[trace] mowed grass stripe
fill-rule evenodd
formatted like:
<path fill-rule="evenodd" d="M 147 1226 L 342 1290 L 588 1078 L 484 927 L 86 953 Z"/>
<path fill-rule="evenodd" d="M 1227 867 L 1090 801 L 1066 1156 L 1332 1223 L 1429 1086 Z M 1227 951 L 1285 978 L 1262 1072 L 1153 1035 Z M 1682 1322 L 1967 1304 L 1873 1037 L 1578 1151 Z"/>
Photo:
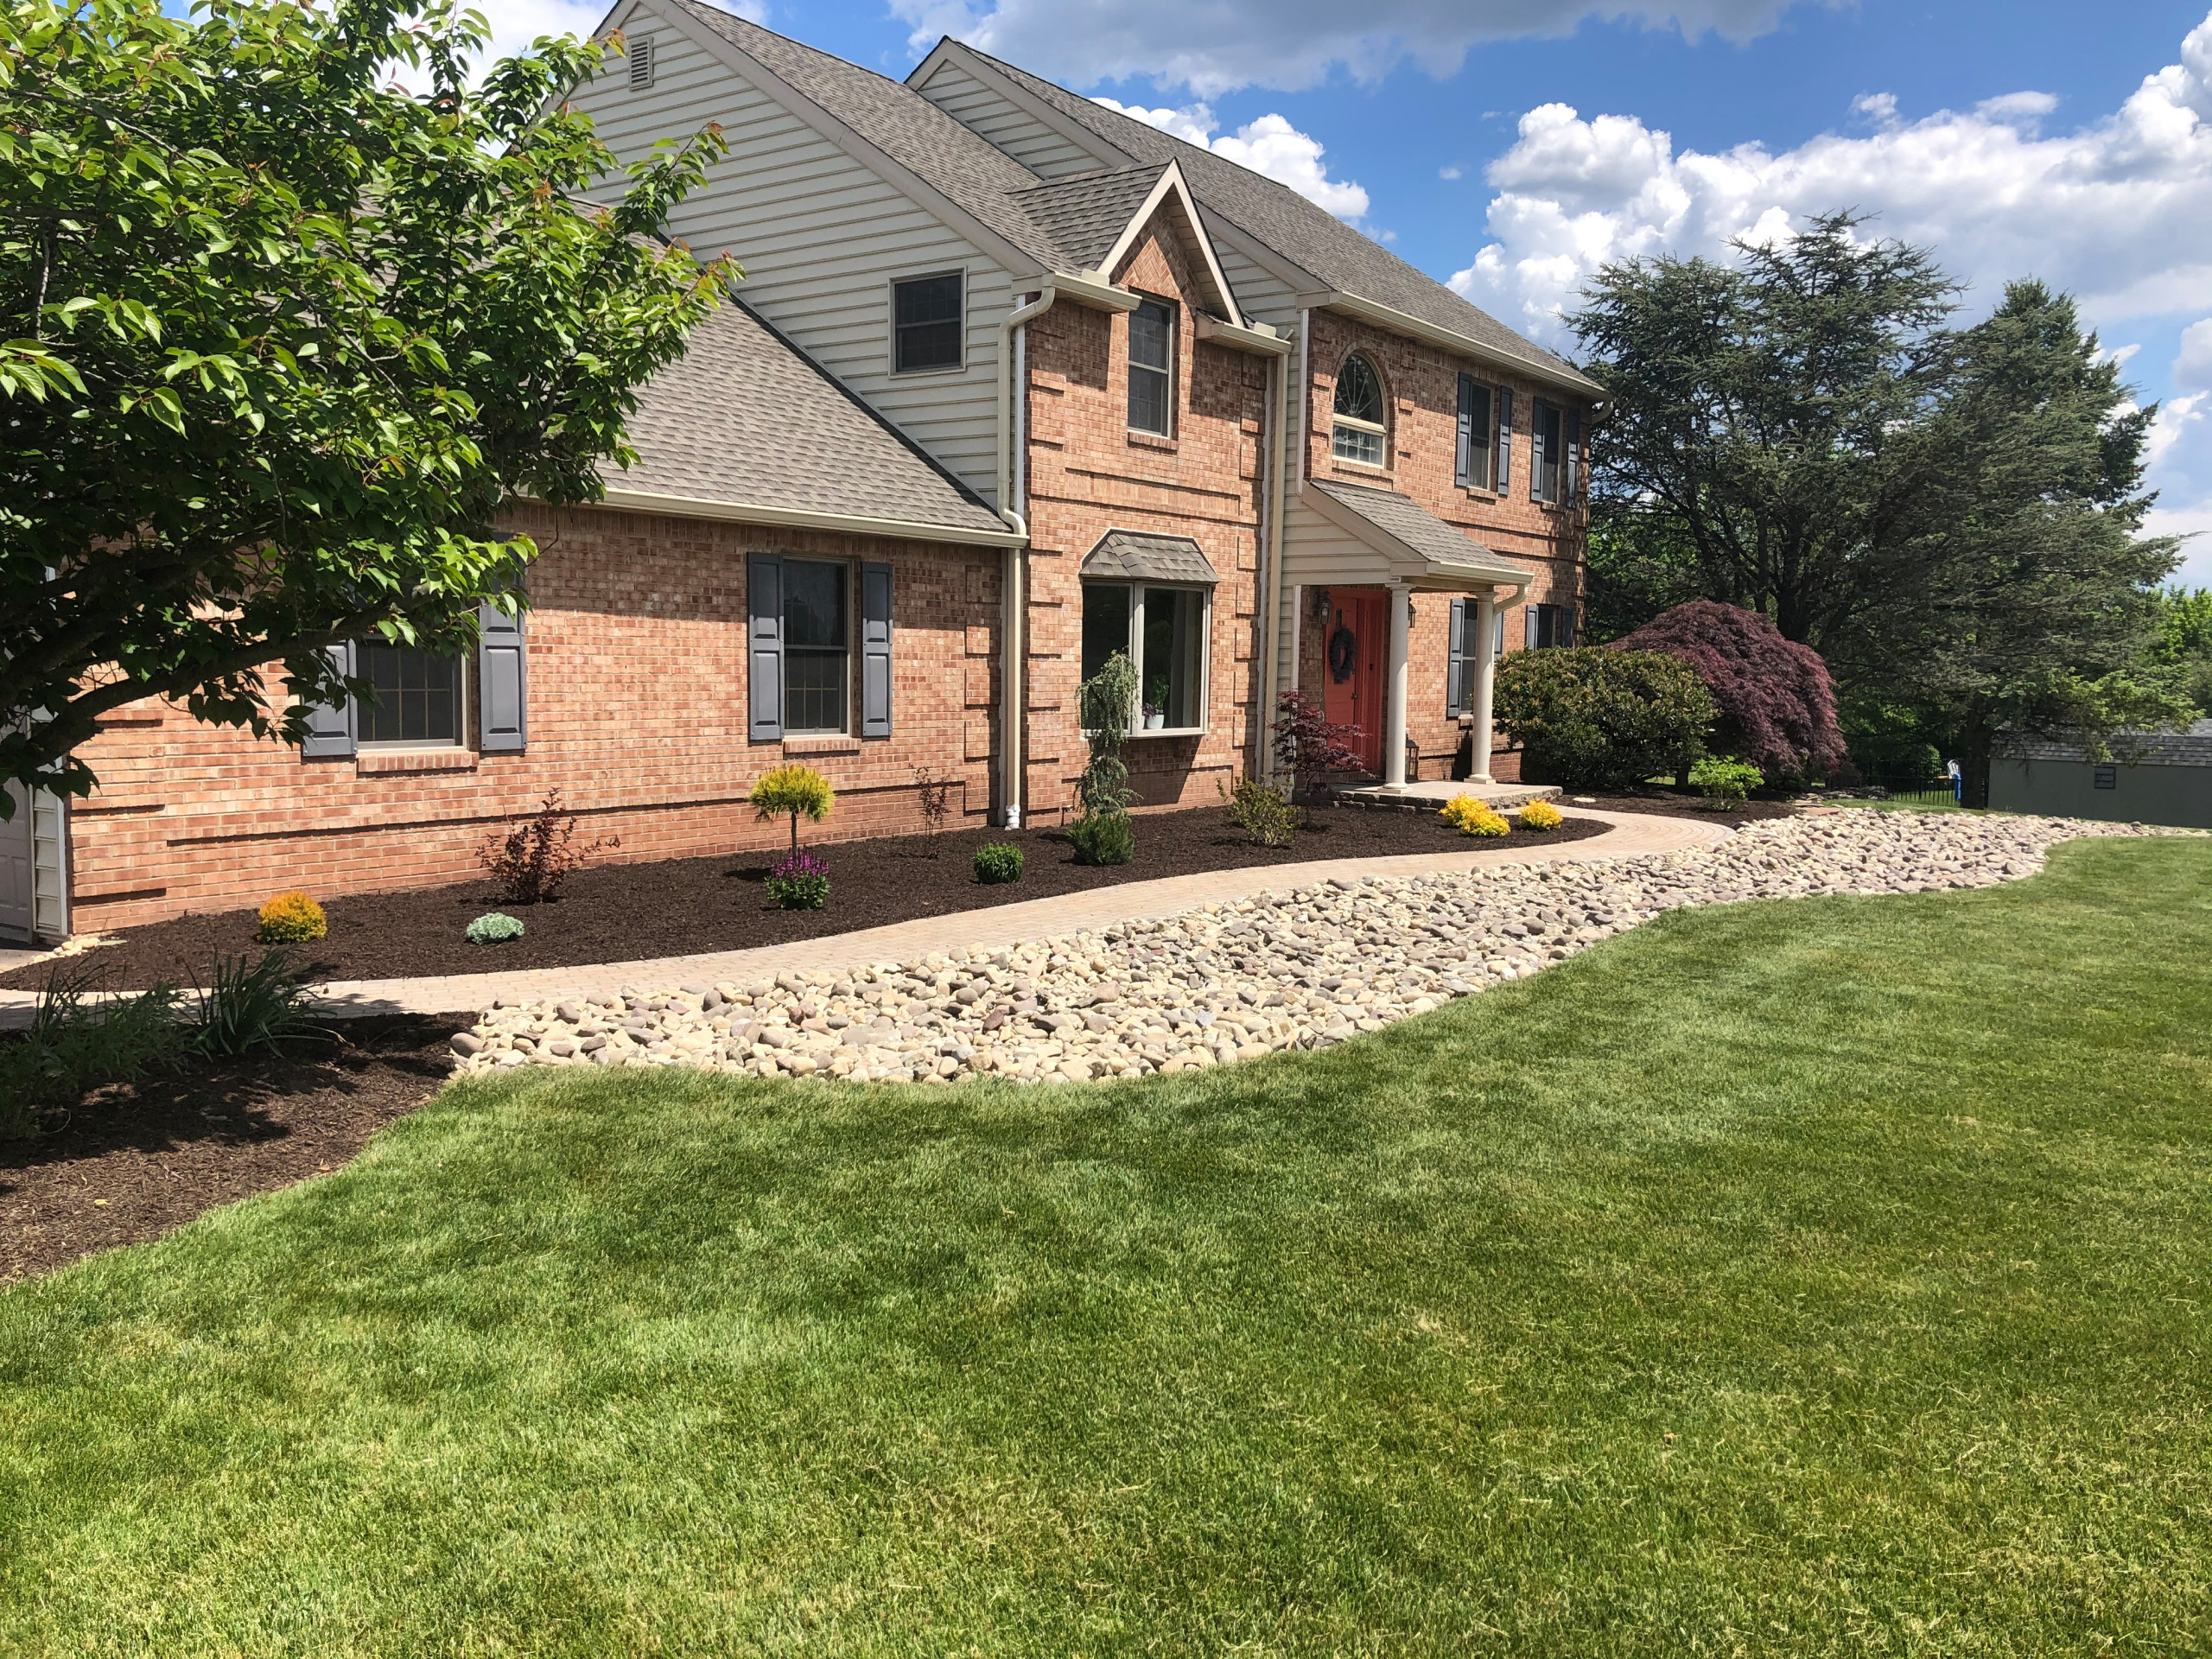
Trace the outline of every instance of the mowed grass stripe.
<path fill-rule="evenodd" d="M 1529 981 L 1329 1052 L 1122 1086 L 878 1090 L 651 1074 L 548 1073 L 453 1088 L 337 1176 L 217 1213 L 162 1244 L 116 1253 L 0 1296 L 0 1650 L 107 1653 L 2179 1653 L 2208 1646 L 2208 1103 L 2212 1103 L 2212 843 L 2069 843 L 2037 879 L 1976 893 L 1762 903 L 1672 915 Z"/>

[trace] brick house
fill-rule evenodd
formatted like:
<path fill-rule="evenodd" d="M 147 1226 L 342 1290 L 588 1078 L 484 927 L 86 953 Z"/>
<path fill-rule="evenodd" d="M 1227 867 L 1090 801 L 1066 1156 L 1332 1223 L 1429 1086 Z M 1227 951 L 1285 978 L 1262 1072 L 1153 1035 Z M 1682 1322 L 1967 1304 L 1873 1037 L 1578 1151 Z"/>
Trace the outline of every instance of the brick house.
<path fill-rule="evenodd" d="M 632 435 L 642 459 L 588 509 L 514 508 L 541 547 L 521 627 L 491 614 L 476 660 L 456 664 L 368 641 L 346 649 L 353 670 L 380 688 L 374 706 L 321 710 L 302 751 L 257 743 L 154 702 L 118 712 L 85 753 L 103 782 L 92 800 L 21 813 L 0 830 L 0 933 L 86 931 L 257 902 L 277 887 L 368 891 L 466 878 L 486 834 L 555 789 L 627 859 L 771 846 L 742 800 L 755 777 L 789 756 L 823 770 L 841 796 L 824 839 L 919 828 L 922 790 L 944 785 L 962 823 L 1063 818 L 1084 757 L 1075 687 L 1113 649 L 1140 666 L 1140 729 L 1127 753 L 1146 810 L 1211 803 L 1218 780 L 1271 768 L 1265 728 L 1278 694 L 1296 685 L 1353 727 L 1376 778 L 1512 775 L 1490 737 L 1490 665 L 1502 649 L 1572 640 L 1584 566 L 1579 477 L 1598 386 L 1285 187 L 948 39 L 900 84 L 693 0 L 621 0 L 606 22 L 629 48 L 575 98 L 624 157 L 715 119 L 730 150 L 671 230 L 694 247 L 736 251 L 747 277 L 644 396 Z"/>

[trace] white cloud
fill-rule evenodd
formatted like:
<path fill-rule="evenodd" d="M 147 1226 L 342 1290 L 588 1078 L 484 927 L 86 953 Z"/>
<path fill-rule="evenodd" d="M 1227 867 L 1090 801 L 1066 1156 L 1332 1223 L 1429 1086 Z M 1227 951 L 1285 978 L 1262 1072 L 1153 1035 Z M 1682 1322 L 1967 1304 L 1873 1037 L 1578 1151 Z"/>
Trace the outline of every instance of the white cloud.
<path fill-rule="evenodd" d="M 2212 388 L 2212 317 L 2192 323 L 2182 334 L 2179 351 L 2171 369 L 2171 377 L 2176 385 L 2186 388 Z"/>
<path fill-rule="evenodd" d="M 484 14 L 493 35 L 488 52 L 475 66 L 479 73 L 497 58 L 517 55 L 527 51 L 537 38 L 572 35 L 587 40 L 611 10 L 606 0 L 475 0 L 472 9 Z M 759 0 L 713 0 L 723 9 L 760 24 L 768 22 L 768 8 Z M 414 84 L 403 76 L 403 84 Z"/>
<path fill-rule="evenodd" d="M 1267 114 L 1229 134 L 1216 136 L 1217 118 L 1204 102 L 1180 108 L 1149 109 L 1101 97 L 1095 101 L 1285 184 L 1336 216 L 1353 223 L 1363 219 L 1370 205 L 1366 190 L 1355 181 L 1329 179 L 1323 160 L 1324 146 L 1278 114 Z"/>
<path fill-rule="evenodd" d="M 1988 303 L 2008 278 L 2035 274 L 2077 294 L 2099 323 L 2201 308 L 2212 286 L 2212 16 L 2183 42 L 2179 62 L 2149 76 L 2117 111 L 2064 135 L 2041 137 L 2036 124 L 2056 106 L 2048 93 L 2025 92 L 1905 121 L 1890 94 L 1862 95 L 1853 110 L 1876 130 L 1855 136 L 1828 133 L 1783 151 L 1751 142 L 1719 153 L 1675 149 L 1670 136 L 1628 114 L 1585 118 L 1561 103 L 1542 105 L 1522 116 L 1517 142 L 1490 168 L 1489 244 L 1451 281 L 1460 292 L 1542 338 L 1562 340 L 1558 316 L 1600 264 L 1659 252 L 1723 254 L 1731 238 L 1775 238 L 1806 214 L 1852 206 L 1879 214 L 1869 231 L 1931 245 L 1947 268 L 1973 285 L 1974 302 Z"/>
<path fill-rule="evenodd" d="M 1570 35 L 1586 18 L 1624 20 L 1694 37 L 1710 32 L 1742 41 L 1769 29 L 1793 0 L 1370 0 L 1352 8 L 1333 0 L 892 0 L 893 13 L 911 25 L 916 49 L 926 49 L 940 34 L 950 34 L 1031 70 L 1080 86 L 1143 76 L 1163 86 L 1187 86 L 1200 98 L 1251 85 L 1294 91 L 1318 85 L 1338 65 L 1370 86 L 1408 59 L 1440 78 L 1456 73 L 1471 46 L 1514 37 Z"/>
<path fill-rule="evenodd" d="M 1463 169 L 1454 163 L 1440 168 L 1438 175 L 1440 179 L 1448 181 L 1458 181 L 1463 176 Z"/>
<path fill-rule="evenodd" d="M 2148 466 L 2155 467 L 2166 460 L 2190 433 L 2190 429 L 2205 422 L 2207 400 L 2212 400 L 2212 393 L 2198 392 L 2169 399 L 2161 404 L 2145 440 L 2145 452 Z"/>

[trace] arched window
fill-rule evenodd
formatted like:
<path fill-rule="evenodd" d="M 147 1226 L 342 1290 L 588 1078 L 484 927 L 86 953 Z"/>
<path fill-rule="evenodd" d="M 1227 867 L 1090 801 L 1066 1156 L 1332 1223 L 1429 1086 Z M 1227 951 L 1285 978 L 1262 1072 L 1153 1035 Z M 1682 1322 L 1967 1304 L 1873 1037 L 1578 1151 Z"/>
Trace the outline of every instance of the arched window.
<path fill-rule="evenodd" d="M 1385 402 L 1379 378 L 1365 357 L 1355 353 L 1346 358 L 1338 376 L 1335 391 L 1332 453 L 1337 459 L 1376 467 L 1382 466 L 1387 434 Z"/>

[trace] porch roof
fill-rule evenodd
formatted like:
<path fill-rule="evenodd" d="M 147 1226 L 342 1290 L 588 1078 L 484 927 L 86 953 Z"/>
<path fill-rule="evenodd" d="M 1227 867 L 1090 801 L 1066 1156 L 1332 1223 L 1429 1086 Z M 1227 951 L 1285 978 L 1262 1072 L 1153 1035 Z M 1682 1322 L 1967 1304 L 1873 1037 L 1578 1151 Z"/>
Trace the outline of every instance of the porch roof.
<path fill-rule="evenodd" d="M 1309 499 L 1322 516 L 1382 556 L 1391 567 L 1390 578 L 1425 588 L 1459 591 L 1508 584 L 1524 590 L 1531 577 L 1527 572 L 1395 491 L 1313 478 Z"/>

